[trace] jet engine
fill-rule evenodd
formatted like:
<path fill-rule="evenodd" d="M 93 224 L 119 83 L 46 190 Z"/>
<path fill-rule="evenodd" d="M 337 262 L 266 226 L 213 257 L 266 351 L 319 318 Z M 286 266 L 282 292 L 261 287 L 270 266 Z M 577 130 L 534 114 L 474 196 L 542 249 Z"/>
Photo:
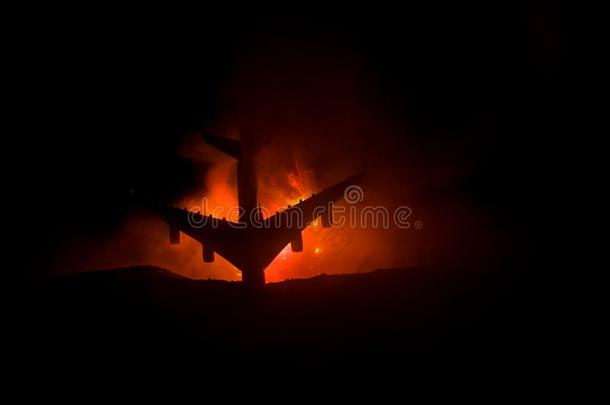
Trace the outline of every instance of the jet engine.
<path fill-rule="evenodd" d="M 303 241 L 302 234 L 300 231 L 296 233 L 295 234 L 291 240 L 291 248 L 293 252 L 302 252 L 303 250 Z"/>

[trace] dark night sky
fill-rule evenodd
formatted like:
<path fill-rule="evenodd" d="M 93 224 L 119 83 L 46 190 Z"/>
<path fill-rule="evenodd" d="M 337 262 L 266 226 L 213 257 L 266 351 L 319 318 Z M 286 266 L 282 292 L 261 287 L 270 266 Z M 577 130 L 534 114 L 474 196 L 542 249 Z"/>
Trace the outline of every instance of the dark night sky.
<path fill-rule="evenodd" d="M 15 32 L 18 67 L 18 106 L 23 108 L 14 145 L 3 152 L 24 157 L 10 173 L 9 192 L 20 211 L 36 213 L 11 219 L 18 225 L 16 237 L 23 275 L 45 273 L 57 249 L 80 235 L 111 235 L 128 209 L 128 189 L 135 185 L 171 200 L 194 185 L 196 175 L 192 164 L 175 154 L 184 135 L 207 126 L 224 108 L 226 83 L 254 65 L 242 62 L 247 54 L 258 70 L 267 60 L 256 60 L 256 55 L 265 55 L 266 41 L 279 41 L 321 55 L 348 54 L 360 61 L 366 74 L 368 95 L 398 129 L 391 148 L 398 151 L 420 144 L 428 150 L 438 149 L 437 158 L 458 153 L 451 145 L 462 145 L 477 156 L 476 168 L 451 186 L 453 191 L 489 213 L 515 241 L 519 254 L 528 255 L 535 243 L 534 214 L 543 203 L 549 168 L 545 160 L 548 142 L 562 124 L 557 117 L 559 64 L 562 56 L 560 20 L 555 6 L 541 2 L 519 3 L 510 2 L 503 6 L 407 7 L 400 11 L 383 10 L 342 12 L 313 10 L 276 16 L 262 11 L 238 16 L 226 10 L 199 14 L 200 18 L 154 18 L 143 12 L 107 16 L 90 14 L 78 19 L 37 17 Z M 282 52 L 271 63 L 282 64 Z M 297 74 L 307 75 L 306 65 Z"/>

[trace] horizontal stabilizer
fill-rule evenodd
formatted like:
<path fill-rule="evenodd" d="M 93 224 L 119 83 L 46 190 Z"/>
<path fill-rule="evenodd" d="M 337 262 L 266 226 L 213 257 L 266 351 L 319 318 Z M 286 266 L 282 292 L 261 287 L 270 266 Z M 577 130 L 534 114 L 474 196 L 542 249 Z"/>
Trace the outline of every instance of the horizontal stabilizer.
<path fill-rule="evenodd" d="M 218 136 L 204 133 L 203 137 L 206 142 L 224 153 L 234 158 L 239 160 L 241 157 L 241 142 L 238 140 Z"/>

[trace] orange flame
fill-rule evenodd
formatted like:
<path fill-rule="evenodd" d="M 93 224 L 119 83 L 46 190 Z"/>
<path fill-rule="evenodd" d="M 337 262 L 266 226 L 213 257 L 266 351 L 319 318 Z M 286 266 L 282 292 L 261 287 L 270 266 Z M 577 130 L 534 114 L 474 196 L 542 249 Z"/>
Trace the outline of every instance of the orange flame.
<path fill-rule="evenodd" d="M 304 252 L 293 253 L 289 243 L 266 269 L 266 278 L 269 282 L 320 274 L 321 270 L 323 251 L 319 246 L 325 245 L 324 237 L 328 231 L 320 227 L 317 220 L 303 232 Z M 309 170 L 302 171 L 297 169 L 284 174 L 276 174 L 270 177 L 264 176 L 267 180 L 259 184 L 262 205 L 269 216 L 276 212 L 309 197 L 312 193 L 317 191 L 313 171 Z M 191 195 L 183 199 L 180 205 L 194 211 L 200 211 L 205 214 L 219 214 L 228 217 L 227 213 L 236 213 L 237 201 L 235 179 L 231 172 L 235 169 L 234 164 L 226 162 L 215 166 L 209 173 L 206 180 L 207 192 L 204 198 Z M 183 235 L 181 245 L 172 245 L 171 249 L 180 251 L 184 256 L 193 258 L 193 262 L 188 263 L 177 271 L 194 278 L 208 278 L 211 274 L 226 279 L 237 280 L 241 278 L 239 270 L 217 254 L 214 263 L 202 264 L 201 253 L 201 244 Z"/>

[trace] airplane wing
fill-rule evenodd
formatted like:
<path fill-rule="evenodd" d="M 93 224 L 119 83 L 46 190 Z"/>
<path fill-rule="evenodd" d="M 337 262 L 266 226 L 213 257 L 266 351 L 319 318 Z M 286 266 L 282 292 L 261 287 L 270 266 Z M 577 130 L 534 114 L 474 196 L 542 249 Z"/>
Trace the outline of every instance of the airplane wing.
<path fill-rule="evenodd" d="M 223 255 L 227 241 L 234 239 L 234 235 L 236 230 L 242 227 L 242 225 L 228 220 L 215 218 L 203 215 L 160 202 L 141 195 L 135 195 L 132 191 L 132 195 L 136 196 L 138 201 L 157 217 L 166 222 L 169 226 L 169 236 L 170 242 L 176 244 L 180 242 L 180 232 L 185 234 L 203 244 L 204 248 L 204 256 L 209 255 L 203 260 L 208 261 L 213 261 L 213 251 L 217 251 L 219 254 Z"/>
<path fill-rule="evenodd" d="M 361 173 L 331 186 L 303 201 L 266 219 L 263 223 L 262 229 L 253 231 L 258 233 L 256 237 L 256 249 L 253 253 L 259 266 L 264 268 L 274 259 L 287 244 L 291 244 L 293 251 L 298 252 L 303 250 L 302 231 L 316 219 L 321 217 L 323 226 L 327 227 L 332 224 L 332 205 L 343 197 L 352 187 L 361 183 L 363 177 Z"/>
<path fill-rule="evenodd" d="M 233 222 L 205 216 L 149 199 L 140 197 L 139 199 L 145 202 L 146 207 L 162 220 L 169 224 L 169 235 L 171 243 L 179 243 L 180 231 L 203 244 L 204 262 L 214 261 L 214 252 L 216 252 L 240 269 L 249 268 L 265 268 L 287 244 L 291 243 L 294 251 L 301 251 L 303 247 L 301 231 L 321 216 L 323 227 L 332 225 L 332 204 L 344 197 L 351 187 L 360 184 L 363 176 L 359 174 L 334 185 L 289 208 L 266 219 L 257 226 L 250 224 Z"/>
<path fill-rule="evenodd" d="M 332 222 L 332 205 L 343 197 L 352 190 L 359 190 L 351 188 L 362 183 L 363 173 L 359 173 L 324 190 L 293 206 L 274 215 L 265 221 L 269 221 L 269 227 L 278 226 L 282 228 L 297 230 L 302 230 L 318 218 L 322 217 L 323 226 L 330 226 Z"/>

